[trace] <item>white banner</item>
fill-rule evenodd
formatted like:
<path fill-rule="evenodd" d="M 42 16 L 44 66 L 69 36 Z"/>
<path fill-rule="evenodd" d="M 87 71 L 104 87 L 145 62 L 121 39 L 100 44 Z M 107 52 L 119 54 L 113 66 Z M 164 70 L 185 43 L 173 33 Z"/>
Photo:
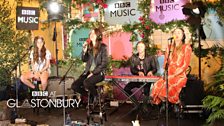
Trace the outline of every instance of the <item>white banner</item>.
<path fill-rule="evenodd" d="M 114 25 L 119 24 L 121 25 L 127 23 L 133 23 L 134 21 L 138 21 L 138 19 L 141 15 L 139 11 L 138 10 L 138 5 L 137 0 L 107 0 L 108 8 L 105 9 L 105 13 L 104 18 L 105 16 L 105 22 L 106 22 L 110 25 Z"/>

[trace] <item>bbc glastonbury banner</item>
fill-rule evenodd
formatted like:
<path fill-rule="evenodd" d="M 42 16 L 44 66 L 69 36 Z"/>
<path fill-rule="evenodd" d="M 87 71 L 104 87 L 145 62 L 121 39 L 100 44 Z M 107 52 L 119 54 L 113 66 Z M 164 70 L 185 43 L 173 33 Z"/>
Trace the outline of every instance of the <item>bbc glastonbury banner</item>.
<path fill-rule="evenodd" d="M 105 16 L 104 14 L 105 22 L 106 22 L 110 25 L 114 25 L 118 24 L 121 25 L 127 23 L 133 23 L 134 21 L 138 21 L 138 19 L 141 15 L 139 10 L 138 12 L 138 5 L 137 0 L 107 0 L 108 8 L 105 9 Z"/>
<path fill-rule="evenodd" d="M 19 30 L 38 30 L 39 22 L 39 8 L 27 7 L 17 7 L 16 12 L 16 29 Z"/>
<path fill-rule="evenodd" d="M 151 0 L 150 11 L 150 18 L 155 22 L 159 24 L 161 24 L 169 22 L 173 20 L 182 20 L 186 18 L 186 17 L 182 12 L 183 5 L 189 2 L 189 0 Z"/>

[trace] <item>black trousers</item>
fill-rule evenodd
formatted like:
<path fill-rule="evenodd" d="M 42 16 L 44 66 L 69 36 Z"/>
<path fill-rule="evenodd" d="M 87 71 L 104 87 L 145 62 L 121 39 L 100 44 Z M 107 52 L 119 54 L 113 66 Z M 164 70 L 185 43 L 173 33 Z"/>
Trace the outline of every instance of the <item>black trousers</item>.
<path fill-rule="evenodd" d="M 87 90 L 91 92 L 89 93 L 93 96 L 97 96 L 96 84 L 104 80 L 104 75 L 103 73 L 95 74 L 88 78 L 87 78 L 89 74 L 89 73 L 85 74 L 80 75 L 78 79 L 74 81 L 71 87 L 74 91 L 75 92 L 77 92 L 83 95 L 86 94 L 86 90 L 84 89 L 88 89 Z"/>
<path fill-rule="evenodd" d="M 131 89 L 132 90 L 134 88 L 139 88 L 145 83 L 141 82 L 131 82 L 127 84 L 124 89 L 127 93 L 129 95 L 133 94 L 132 93 Z M 151 85 L 151 83 L 147 83 L 144 87 L 144 94 L 145 96 L 149 96 L 150 89 Z"/>

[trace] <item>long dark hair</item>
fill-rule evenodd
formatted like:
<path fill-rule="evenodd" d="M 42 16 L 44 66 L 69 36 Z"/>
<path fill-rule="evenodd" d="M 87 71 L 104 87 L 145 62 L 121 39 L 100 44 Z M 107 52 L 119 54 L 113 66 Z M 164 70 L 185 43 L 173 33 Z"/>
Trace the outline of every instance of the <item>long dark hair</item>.
<path fill-rule="evenodd" d="M 102 33 L 100 29 L 98 28 L 97 28 L 93 29 L 93 30 L 97 37 L 96 38 L 96 43 L 94 47 L 93 48 L 92 40 L 90 43 L 90 50 L 93 51 L 93 55 L 96 56 L 98 53 L 100 49 L 102 40 Z M 89 37 L 90 39 L 90 35 L 89 33 Z"/>
<path fill-rule="evenodd" d="M 183 35 L 181 40 L 183 45 L 185 42 L 186 37 L 185 32 L 183 28 L 177 28 L 173 30 L 172 33 L 173 35 L 174 31 L 176 31 L 178 29 L 182 31 Z"/>
<path fill-rule="evenodd" d="M 183 28 L 178 28 L 182 31 L 183 35 L 183 36 L 181 40 L 183 45 L 185 42 L 186 37 L 185 32 Z"/>
<path fill-rule="evenodd" d="M 34 59 L 34 62 L 38 62 L 40 56 L 42 63 L 44 60 L 46 55 L 46 51 L 44 38 L 40 36 L 36 36 L 34 39 L 34 51 L 33 55 Z M 41 39 L 43 43 L 43 45 L 41 49 L 41 50 L 40 54 L 37 46 L 37 40 L 40 39 Z"/>

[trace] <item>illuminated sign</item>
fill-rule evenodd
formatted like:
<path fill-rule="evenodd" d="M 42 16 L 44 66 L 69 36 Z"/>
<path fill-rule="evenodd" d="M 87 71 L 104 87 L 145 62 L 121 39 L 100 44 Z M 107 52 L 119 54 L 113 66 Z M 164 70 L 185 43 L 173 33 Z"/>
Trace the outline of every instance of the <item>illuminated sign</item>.
<path fill-rule="evenodd" d="M 106 22 L 110 25 L 123 24 L 127 23 L 131 23 L 135 21 L 138 21 L 138 18 L 141 16 L 139 11 L 138 10 L 138 5 L 136 0 L 108 0 L 107 2 L 108 6 L 109 7 L 105 9 L 105 13 L 104 18 L 105 16 L 105 22 Z"/>
<path fill-rule="evenodd" d="M 17 7 L 16 16 L 16 28 L 19 30 L 38 30 L 39 20 L 39 8 L 27 7 Z"/>
<path fill-rule="evenodd" d="M 150 11 L 150 18 L 155 22 L 159 24 L 161 24 L 169 22 L 173 20 L 182 20 L 186 18 L 184 14 L 182 12 L 182 6 L 188 2 L 190 1 L 188 0 L 151 0 Z"/>

